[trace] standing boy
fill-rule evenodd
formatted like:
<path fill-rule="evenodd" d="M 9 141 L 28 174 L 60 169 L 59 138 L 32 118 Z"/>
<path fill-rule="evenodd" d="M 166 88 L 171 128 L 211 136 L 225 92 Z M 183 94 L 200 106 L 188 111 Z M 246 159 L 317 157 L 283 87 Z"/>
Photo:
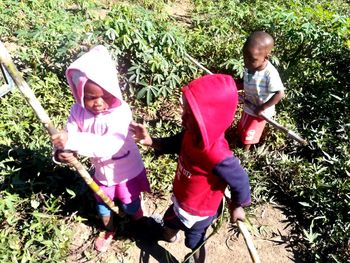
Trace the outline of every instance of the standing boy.
<path fill-rule="evenodd" d="M 238 160 L 230 150 L 224 135 L 225 131 L 231 124 L 236 110 L 238 99 L 236 86 L 231 76 L 216 74 L 201 77 L 191 82 L 186 86 L 182 88 L 183 96 L 183 113 L 182 118 L 183 132 L 168 138 L 151 138 L 146 129 L 143 125 L 134 123 L 132 127 L 136 138 L 144 145 L 150 146 L 160 153 L 179 153 L 177 170 L 173 183 L 173 194 L 172 198 L 173 204 L 169 207 L 164 216 L 164 227 L 161 237 L 167 241 L 173 241 L 178 231 L 183 230 L 185 234 L 185 245 L 193 251 L 196 251 L 193 256 L 196 263 L 205 262 L 205 247 L 201 246 L 205 238 L 206 231 L 218 214 L 218 209 L 223 198 L 225 189 L 229 184 L 232 198 L 230 206 L 231 212 L 231 217 L 234 221 L 239 220 L 244 220 L 245 214 L 243 207 L 249 205 L 251 200 L 248 176 Z"/>
<path fill-rule="evenodd" d="M 266 121 L 260 117 L 262 113 L 267 117 L 271 118 L 275 113 L 275 105 L 284 97 L 284 87 L 277 70 L 268 60 L 274 45 L 274 40 L 268 33 L 261 31 L 256 31 L 251 34 L 246 41 L 243 47 L 243 53 L 245 69 L 243 78 L 244 84 L 245 101 L 244 104 L 244 111 L 238 125 L 238 133 L 245 150 L 249 150 L 250 146 L 259 142 L 266 123 Z"/>

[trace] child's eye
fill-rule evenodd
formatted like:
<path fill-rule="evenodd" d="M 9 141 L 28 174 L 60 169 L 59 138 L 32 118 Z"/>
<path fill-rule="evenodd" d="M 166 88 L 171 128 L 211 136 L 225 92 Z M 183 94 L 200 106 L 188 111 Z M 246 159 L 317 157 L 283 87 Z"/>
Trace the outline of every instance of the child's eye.
<path fill-rule="evenodd" d="M 107 95 L 109 96 L 103 96 L 102 99 L 106 101 L 110 100 L 114 97 L 111 95 Z"/>

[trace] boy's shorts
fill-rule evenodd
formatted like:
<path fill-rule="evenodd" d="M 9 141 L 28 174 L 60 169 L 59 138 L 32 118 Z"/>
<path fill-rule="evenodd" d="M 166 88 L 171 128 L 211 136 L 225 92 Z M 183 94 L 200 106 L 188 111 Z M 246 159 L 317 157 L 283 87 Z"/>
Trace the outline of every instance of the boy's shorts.
<path fill-rule="evenodd" d="M 167 210 L 163 218 L 165 226 L 170 228 L 173 229 L 178 229 L 184 231 L 185 235 L 185 246 L 193 250 L 195 250 L 204 241 L 206 232 L 208 227 L 209 227 L 217 216 L 217 215 L 213 216 L 209 216 L 209 217 L 201 221 L 196 222 L 191 228 L 187 228 L 180 220 L 176 215 L 173 208 L 172 204 Z"/>
<path fill-rule="evenodd" d="M 244 145 L 255 144 L 259 142 L 263 131 L 266 124 L 266 122 L 263 118 L 253 116 L 243 112 L 242 116 L 238 124 L 237 131 L 239 137 L 240 137 L 241 141 Z"/>
<path fill-rule="evenodd" d="M 144 169 L 139 175 L 129 181 L 112 186 L 108 187 L 96 181 L 102 191 L 112 200 L 127 214 L 132 215 L 136 213 L 140 207 L 140 196 L 141 192 L 150 192 L 150 188 L 149 183 L 146 176 L 146 172 Z M 94 194 L 97 202 L 97 208 L 99 216 L 106 216 L 111 214 L 112 212 L 106 204 L 102 200 L 97 194 Z"/>

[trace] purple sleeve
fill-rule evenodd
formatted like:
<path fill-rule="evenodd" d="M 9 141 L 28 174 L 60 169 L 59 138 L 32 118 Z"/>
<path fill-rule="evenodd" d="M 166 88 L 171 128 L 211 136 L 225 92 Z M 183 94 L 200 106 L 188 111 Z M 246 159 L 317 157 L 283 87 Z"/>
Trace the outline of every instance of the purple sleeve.
<path fill-rule="evenodd" d="M 170 154 L 179 153 L 180 151 L 183 136 L 183 132 L 181 132 L 177 134 L 169 137 L 163 138 L 152 138 L 153 143 L 154 145 L 153 146 L 155 150 L 156 155 L 166 154 Z"/>
<path fill-rule="evenodd" d="M 230 186 L 232 202 L 238 206 L 244 207 L 249 205 L 251 201 L 250 191 L 250 187 L 248 175 L 241 165 L 239 159 L 234 156 L 227 158 L 218 164 L 214 167 L 213 172 L 215 174 L 225 181 Z"/>

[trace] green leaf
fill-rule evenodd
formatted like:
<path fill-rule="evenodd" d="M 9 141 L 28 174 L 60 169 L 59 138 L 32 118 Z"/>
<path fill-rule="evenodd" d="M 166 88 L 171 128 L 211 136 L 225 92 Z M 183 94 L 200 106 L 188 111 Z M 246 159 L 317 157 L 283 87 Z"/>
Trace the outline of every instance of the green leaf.
<path fill-rule="evenodd" d="M 66 188 L 66 192 L 71 196 L 70 198 L 72 199 L 76 197 L 76 193 L 68 188 Z"/>
<path fill-rule="evenodd" d="M 298 202 L 299 204 L 305 207 L 311 207 L 309 203 L 303 202 Z"/>

